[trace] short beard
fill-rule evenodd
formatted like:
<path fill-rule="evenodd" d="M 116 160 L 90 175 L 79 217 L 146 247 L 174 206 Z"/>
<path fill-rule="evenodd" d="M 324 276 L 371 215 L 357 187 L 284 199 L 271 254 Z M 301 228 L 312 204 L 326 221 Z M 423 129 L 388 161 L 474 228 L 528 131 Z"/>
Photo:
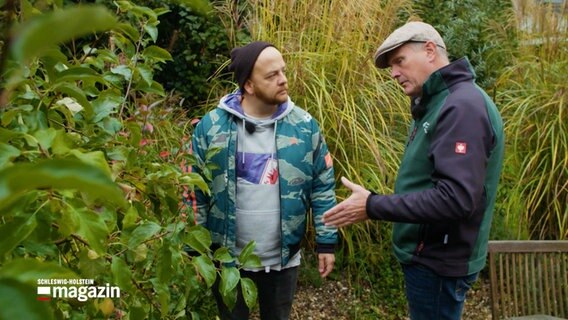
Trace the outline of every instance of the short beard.
<path fill-rule="evenodd" d="M 277 96 L 271 97 L 264 94 L 264 92 L 258 91 L 259 92 L 255 92 L 255 95 L 259 100 L 268 105 L 279 105 L 287 101 L 288 99 L 288 95 L 287 95 L 283 98 L 277 98 Z"/>

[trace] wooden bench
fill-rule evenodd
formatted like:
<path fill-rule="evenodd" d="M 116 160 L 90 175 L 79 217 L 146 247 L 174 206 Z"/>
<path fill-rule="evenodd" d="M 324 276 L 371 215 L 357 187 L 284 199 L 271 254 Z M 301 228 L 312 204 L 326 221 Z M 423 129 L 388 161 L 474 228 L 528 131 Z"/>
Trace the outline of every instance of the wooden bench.
<path fill-rule="evenodd" d="M 492 308 L 493 320 L 506 319 L 515 317 L 530 316 L 541 315 L 542 319 L 559 318 L 568 318 L 568 241 L 490 241 L 488 246 Z"/>

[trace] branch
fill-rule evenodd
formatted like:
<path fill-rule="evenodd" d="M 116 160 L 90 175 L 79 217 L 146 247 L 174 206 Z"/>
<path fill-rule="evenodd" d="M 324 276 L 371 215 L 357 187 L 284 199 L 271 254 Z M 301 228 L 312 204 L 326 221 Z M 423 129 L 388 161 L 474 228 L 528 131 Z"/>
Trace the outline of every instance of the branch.
<path fill-rule="evenodd" d="M 4 42 L 0 50 L 0 109 L 4 107 L 8 103 L 8 98 L 7 91 L 4 83 L 6 79 L 3 78 L 5 71 L 4 69 L 8 58 L 9 53 L 9 49 L 13 41 L 10 32 L 13 21 L 16 14 L 16 0 L 6 0 L 5 7 L 5 13 L 6 17 L 5 22 L 4 29 L 0 31 L 3 36 Z"/>

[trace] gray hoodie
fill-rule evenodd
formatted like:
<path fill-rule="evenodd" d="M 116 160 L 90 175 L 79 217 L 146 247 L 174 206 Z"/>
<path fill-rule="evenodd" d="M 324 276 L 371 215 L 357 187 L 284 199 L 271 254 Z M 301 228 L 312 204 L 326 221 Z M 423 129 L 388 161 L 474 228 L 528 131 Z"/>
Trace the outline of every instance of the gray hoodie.
<path fill-rule="evenodd" d="M 261 260 L 262 265 L 267 269 L 279 270 L 283 267 L 297 266 L 300 262 L 299 254 L 292 258 L 286 266 L 281 266 L 281 257 L 280 253 L 281 241 L 281 227 L 279 177 L 276 149 L 276 132 L 279 120 L 286 116 L 293 108 L 294 104 L 290 99 L 286 102 L 278 106 L 277 110 L 271 117 L 263 119 L 254 118 L 245 114 L 240 103 L 242 96 L 238 93 L 232 93 L 221 99 L 220 108 L 232 114 L 238 119 L 236 167 L 237 180 L 236 209 L 237 239 L 235 251 L 239 255 L 241 251 L 251 240 L 257 241 L 254 252 Z"/>

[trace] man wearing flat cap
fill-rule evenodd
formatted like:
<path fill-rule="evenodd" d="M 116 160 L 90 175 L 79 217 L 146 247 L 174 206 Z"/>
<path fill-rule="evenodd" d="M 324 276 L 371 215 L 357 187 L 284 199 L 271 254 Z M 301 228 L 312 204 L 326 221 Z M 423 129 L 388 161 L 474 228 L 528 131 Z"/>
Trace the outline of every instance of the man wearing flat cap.
<path fill-rule="evenodd" d="M 352 191 L 351 196 L 326 213 L 324 219 L 326 225 L 341 227 L 370 219 L 393 221 L 393 251 L 403 268 L 410 319 L 415 320 L 460 319 L 466 294 L 486 262 L 487 245 L 503 156 L 504 140 L 502 119 L 495 105 L 487 94 L 474 83 L 475 75 L 467 57 L 450 63 L 442 37 L 432 26 L 421 22 L 410 22 L 395 30 L 381 45 L 374 56 L 377 68 L 390 68 L 390 73 L 410 98 L 412 119 L 404 153 L 392 195 L 376 194 L 342 177 L 342 183 Z"/>
<path fill-rule="evenodd" d="M 250 241 L 256 241 L 254 252 L 261 260 L 261 268 L 241 267 L 241 277 L 251 278 L 257 285 L 261 319 L 288 320 L 295 292 L 301 256 L 300 245 L 306 229 L 308 212 L 311 208 L 314 221 L 320 275 L 325 278 L 333 269 L 335 260 L 334 251 L 337 240 L 337 228 L 323 225 L 322 214 L 335 205 L 335 184 L 332 160 L 318 124 L 311 115 L 294 104 L 288 95 L 288 84 L 285 72 L 285 63 L 280 52 L 271 43 L 257 41 L 232 50 L 229 70 L 233 72 L 240 89 L 223 97 L 217 108 L 205 115 L 196 126 L 192 139 L 193 150 L 198 162 L 203 163 L 210 149 L 221 148 L 210 160 L 217 165 L 211 172 L 210 195 L 197 191 L 194 199 L 188 199 L 190 206 L 196 208 L 196 222 L 210 230 L 214 246 L 226 246 L 236 258 Z M 218 290 L 213 288 L 222 319 L 248 319 L 249 311 L 239 291 L 236 307 L 230 310 L 224 304 Z M 199 172 L 199 166 L 194 166 L 194 170 Z"/>

